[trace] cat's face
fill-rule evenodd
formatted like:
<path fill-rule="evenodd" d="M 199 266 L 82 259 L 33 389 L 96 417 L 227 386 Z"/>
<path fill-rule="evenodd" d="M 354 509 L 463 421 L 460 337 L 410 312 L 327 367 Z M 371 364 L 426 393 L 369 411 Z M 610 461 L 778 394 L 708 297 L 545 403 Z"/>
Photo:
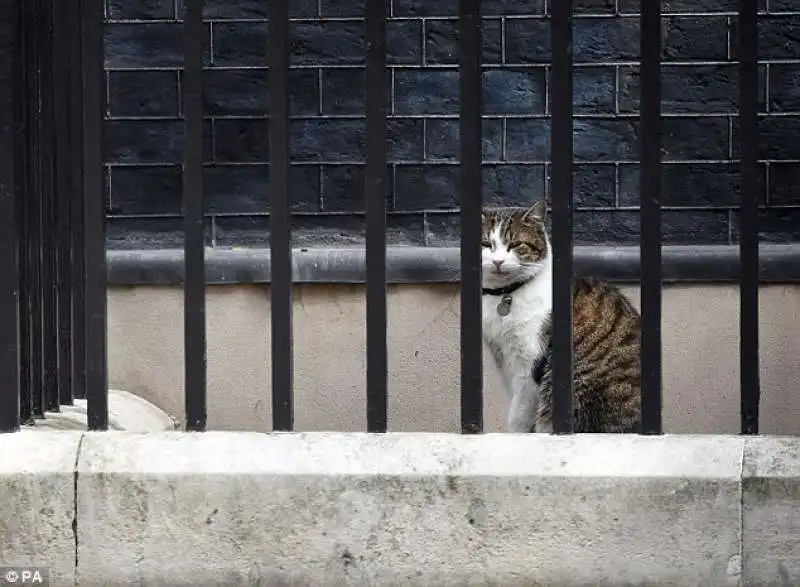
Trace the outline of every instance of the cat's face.
<path fill-rule="evenodd" d="M 520 208 L 484 209 L 482 216 L 482 275 L 483 287 L 496 288 L 534 278 L 549 259 L 549 245 L 545 227 L 546 205 L 541 200 L 528 209 Z"/>

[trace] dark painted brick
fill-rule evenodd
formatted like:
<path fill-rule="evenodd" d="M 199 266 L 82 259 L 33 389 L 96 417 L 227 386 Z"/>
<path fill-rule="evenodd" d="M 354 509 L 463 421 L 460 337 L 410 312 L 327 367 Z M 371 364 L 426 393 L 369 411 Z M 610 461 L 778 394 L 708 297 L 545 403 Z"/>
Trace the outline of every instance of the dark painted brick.
<path fill-rule="evenodd" d="M 795 0 L 770 0 L 770 9 L 775 12 L 782 11 L 797 11 L 798 9 L 797 5 Z M 760 4 L 761 4 L 766 0 L 761 0 Z"/>
<path fill-rule="evenodd" d="M 183 247 L 184 237 L 182 218 L 178 217 L 152 218 L 119 218 L 111 217 L 106 220 L 106 247 L 112 250 L 127 249 L 175 249 Z M 205 246 L 212 246 L 212 232 L 210 219 L 205 220 Z"/>
<path fill-rule="evenodd" d="M 728 211 L 681 211 L 663 210 L 662 215 L 662 244 L 725 244 L 729 242 Z M 615 210 L 607 211 L 585 211 L 577 210 L 574 215 L 574 244 L 595 244 L 599 245 L 618 244 L 639 244 L 639 225 L 640 215 L 638 211 Z"/>
<path fill-rule="evenodd" d="M 213 29 L 214 65 L 219 67 L 224 66 L 266 66 L 268 55 L 268 25 L 264 22 L 227 22 L 223 23 L 215 23 Z"/>
<path fill-rule="evenodd" d="M 455 16 L 459 13 L 457 0 L 394 0 L 394 16 Z M 544 15 L 544 0 L 483 0 L 481 10 L 483 15 L 515 15 L 519 14 Z"/>
<path fill-rule="evenodd" d="M 615 97 L 616 73 L 614 68 L 584 67 L 576 67 L 573 71 L 573 104 L 575 113 L 613 113 L 615 109 Z"/>
<path fill-rule="evenodd" d="M 182 174 L 180 166 L 173 165 L 162 167 L 111 167 L 110 172 L 111 196 L 111 206 L 114 214 L 121 215 L 154 214 L 181 214 L 181 204 Z"/>
<path fill-rule="evenodd" d="M 397 165 L 395 172 L 395 210 L 408 211 L 443 208 L 449 209 L 457 207 L 460 200 L 460 170 L 458 165 L 442 165 L 431 164 L 427 165 Z"/>
<path fill-rule="evenodd" d="M 426 161 L 456 160 L 460 159 L 460 144 L 459 121 L 447 119 L 433 119 L 426 122 Z M 484 119 L 482 127 L 482 148 L 484 161 L 498 161 L 502 159 L 502 119 Z"/>
<path fill-rule="evenodd" d="M 505 36 L 506 46 L 506 62 L 510 64 L 525 63 L 549 63 L 551 58 L 550 43 L 550 29 L 548 21 L 541 19 L 514 19 L 506 21 L 506 32 Z"/>
<path fill-rule="evenodd" d="M 800 208 L 773 208 L 759 211 L 759 240 L 763 243 L 795 243 L 800 241 Z M 734 215 L 734 221 L 732 225 L 732 242 L 739 242 L 739 227 Z"/>
<path fill-rule="evenodd" d="M 365 121 L 361 120 L 310 119 L 292 121 L 292 151 L 294 159 L 298 161 L 359 161 L 364 159 L 365 137 Z M 387 125 L 387 155 L 390 160 L 420 160 L 422 156 L 422 121 L 417 119 L 391 119 Z"/>
<path fill-rule="evenodd" d="M 707 66 L 698 65 L 686 66 L 667 65 L 662 67 L 662 110 L 665 114 L 674 113 L 735 113 L 738 109 L 738 65 L 734 64 Z M 621 112 L 638 113 L 640 92 L 639 73 L 638 68 L 624 67 L 620 69 L 620 88 L 619 103 Z M 766 69 L 760 67 L 759 105 L 762 110 L 765 106 L 765 91 Z"/>
<path fill-rule="evenodd" d="M 178 116 L 180 111 L 177 73 L 173 71 L 113 71 L 108 73 L 109 81 L 109 96 L 108 109 L 111 116 Z"/>
<path fill-rule="evenodd" d="M 483 72 L 483 113 L 496 115 L 519 114 L 545 114 L 546 81 L 544 68 L 510 69 L 489 69 Z"/>
<path fill-rule="evenodd" d="M 387 63 L 394 65 L 407 65 L 422 64 L 423 56 L 423 26 L 421 21 L 415 20 L 406 20 L 402 21 L 389 21 L 386 26 L 387 38 Z"/>
<path fill-rule="evenodd" d="M 365 101 L 366 91 L 366 73 L 364 68 L 335 68 L 322 70 L 322 114 L 329 115 L 342 115 L 353 114 L 364 115 L 366 111 Z M 391 107 L 391 72 L 387 70 L 386 75 L 386 100 L 385 105 L 388 112 Z"/>
<path fill-rule="evenodd" d="M 588 14 L 614 14 L 616 9 L 615 6 L 615 0 L 573 0 L 573 11 L 575 15 Z"/>
<path fill-rule="evenodd" d="M 104 47 L 105 63 L 108 68 L 183 67 L 182 23 L 158 23 L 108 24 L 104 26 Z M 203 58 L 204 65 L 209 63 L 209 42 L 205 43 Z M 208 24 L 204 29 L 208 37 Z"/>
<path fill-rule="evenodd" d="M 663 46 L 662 57 L 666 60 L 684 61 L 695 60 L 726 60 L 728 52 L 728 26 L 726 17 L 718 16 L 708 17 L 673 17 L 665 18 L 662 23 Z"/>
<path fill-rule="evenodd" d="M 458 64 L 460 52 L 459 47 L 458 20 L 430 20 L 426 22 L 425 34 L 426 64 Z M 501 21 L 497 19 L 484 19 L 482 23 L 482 63 L 487 64 L 499 64 L 502 60 L 502 38 Z"/>
<path fill-rule="evenodd" d="M 662 3 L 662 13 L 666 14 L 678 12 L 684 13 L 689 12 L 736 12 L 738 9 L 738 0 L 664 0 Z M 619 7 L 621 12 L 630 13 L 638 13 L 640 9 L 640 0 L 619 0 Z M 759 0 L 759 6 L 763 8 L 765 5 L 765 0 Z"/>
<path fill-rule="evenodd" d="M 637 121 L 631 120 L 599 119 L 578 119 L 573 122 L 574 132 L 574 156 L 577 161 L 596 162 L 611 161 L 635 157 L 637 146 Z"/>
<path fill-rule="evenodd" d="M 616 180 L 616 169 L 614 164 L 578 164 L 573 167 L 573 204 L 578 208 L 611 207 L 615 206 Z M 548 175 L 548 193 L 550 193 L 550 179 Z"/>
<path fill-rule="evenodd" d="M 322 190 L 323 210 L 328 211 L 363 211 L 365 207 L 365 173 L 364 165 L 322 165 Z M 393 198 L 392 181 L 392 172 L 391 167 L 387 166 L 384 185 L 387 208 L 391 210 Z"/>
<path fill-rule="evenodd" d="M 395 113 L 400 114 L 459 114 L 459 83 L 458 72 L 454 70 L 395 70 Z"/>
<path fill-rule="evenodd" d="M 324 17 L 365 17 L 365 4 L 364 0 L 320 0 L 321 15 Z M 386 14 L 389 15 L 391 10 L 391 0 L 386 0 Z"/>
<path fill-rule="evenodd" d="M 727 118 L 665 118 L 662 123 L 663 136 L 662 149 L 663 158 L 667 160 L 696 159 L 727 159 L 729 152 L 729 127 Z"/>
<path fill-rule="evenodd" d="M 624 18 L 598 19 L 576 18 L 574 22 L 574 58 L 576 62 L 601 62 L 636 59 L 639 54 L 639 23 L 637 18 Z"/>
<path fill-rule="evenodd" d="M 214 160 L 218 162 L 268 162 L 269 156 L 269 122 L 265 119 L 222 119 L 214 121 Z"/>
<path fill-rule="evenodd" d="M 483 192 L 484 206 L 521 206 L 528 205 L 544 196 L 544 165 L 486 165 L 483 169 Z"/>
<path fill-rule="evenodd" d="M 483 15 L 543 15 L 545 12 L 545 0 L 483 0 L 481 4 L 481 10 Z"/>
<path fill-rule="evenodd" d="M 550 138 L 549 121 L 545 119 L 508 119 L 507 123 L 506 138 L 506 159 L 513 161 L 544 161 L 549 158 L 550 146 Z"/>
<path fill-rule="evenodd" d="M 773 64 L 769 66 L 770 68 L 770 82 L 769 86 L 770 96 L 770 109 L 779 112 L 800 111 L 800 64 Z"/>
<path fill-rule="evenodd" d="M 758 49 L 759 59 L 800 59 L 800 15 L 794 16 L 763 16 L 759 18 L 759 44 Z M 731 17 L 730 37 L 731 45 L 731 55 L 733 59 L 738 59 L 738 18 Z M 796 6 L 793 10 L 799 10 Z"/>
<path fill-rule="evenodd" d="M 681 164 L 665 164 L 662 168 L 662 205 L 669 207 L 734 207 L 739 206 L 741 187 L 739 167 L 737 163 Z M 620 170 L 620 188 L 619 202 L 620 206 L 640 206 L 640 171 L 637 165 L 623 165 Z M 765 172 L 762 166 L 760 181 L 759 202 L 763 203 L 765 199 Z"/>
<path fill-rule="evenodd" d="M 105 124 L 105 145 L 106 161 L 112 163 L 177 163 L 183 161 L 183 147 L 184 125 L 182 121 L 111 120 Z M 209 121 L 204 126 L 204 161 L 211 161 L 211 133 Z"/>
<path fill-rule="evenodd" d="M 360 65 L 365 62 L 364 41 L 364 26 L 363 21 L 352 22 L 346 21 L 330 21 L 325 23 L 315 22 L 303 22 L 290 24 L 290 38 L 292 63 L 299 64 L 330 65 Z"/>
<path fill-rule="evenodd" d="M 254 214 L 269 212 L 269 165 L 248 165 L 246 166 L 215 166 L 204 168 L 204 189 L 206 214 Z M 289 181 L 291 188 L 289 192 L 291 209 L 295 211 L 319 211 L 319 191 L 320 187 L 318 166 L 294 165 L 290 169 Z"/>
<path fill-rule="evenodd" d="M 791 117 L 783 116 L 779 117 L 763 116 L 759 120 L 759 158 L 766 159 L 800 159 L 800 143 L 797 138 L 800 134 L 800 117 Z M 740 151 L 739 140 L 739 124 L 738 119 L 733 119 L 733 156 L 738 158 Z"/>
<path fill-rule="evenodd" d="M 269 3 L 262 0 L 237 0 L 233 3 L 229 0 L 205 0 L 204 13 L 204 18 L 212 20 L 229 19 L 268 19 Z M 317 12 L 317 0 L 292 0 L 289 4 L 289 15 L 293 18 L 314 17 Z"/>
<path fill-rule="evenodd" d="M 269 105 L 268 74 L 266 68 L 256 70 L 208 70 L 204 72 L 203 85 L 205 115 L 218 116 L 255 116 L 267 114 Z M 311 116 L 319 114 L 319 87 L 318 76 L 316 70 L 290 70 L 289 76 L 290 88 L 290 111 L 292 115 Z"/>
<path fill-rule="evenodd" d="M 800 164 L 796 163 L 772 163 L 769 169 L 769 203 L 772 205 L 800 205 Z"/>
<path fill-rule="evenodd" d="M 316 247 L 363 246 L 365 241 L 365 225 L 363 216 L 353 215 L 304 215 L 292 217 L 292 247 Z M 214 219 L 217 245 L 222 247 L 239 246 L 266 247 L 270 244 L 269 221 L 268 216 L 242 216 L 238 217 L 218 217 Z"/>
<path fill-rule="evenodd" d="M 107 0 L 107 18 L 120 20 L 125 19 L 149 20 L 164 19 L 171 19 L 175 17 L 175 5 L 174 0 Z"/>

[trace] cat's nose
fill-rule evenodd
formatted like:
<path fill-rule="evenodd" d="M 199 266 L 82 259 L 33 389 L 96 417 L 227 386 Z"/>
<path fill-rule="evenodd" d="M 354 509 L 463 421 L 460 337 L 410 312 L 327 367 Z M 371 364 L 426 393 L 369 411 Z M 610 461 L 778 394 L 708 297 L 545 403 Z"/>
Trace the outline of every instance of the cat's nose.
<path fill-rule="evenodd" d="M 493 259 L 492 261 L 496 268 L 497 269 L 499 270 L 503 264 L 504 263 L 504 259 Z"/>

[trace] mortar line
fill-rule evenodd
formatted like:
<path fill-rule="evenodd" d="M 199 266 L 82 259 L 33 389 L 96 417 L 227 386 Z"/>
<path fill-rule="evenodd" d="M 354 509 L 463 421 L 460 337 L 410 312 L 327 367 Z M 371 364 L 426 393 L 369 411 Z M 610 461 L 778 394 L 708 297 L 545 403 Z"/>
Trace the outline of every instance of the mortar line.
<path fill-rule="evenodd" d="M 86 434 L 82 432 L 78 442 L 73 471 L 73 513 L 72 528 L 74 544 L 74 561 L 73 582 L 76 587 L 78 587 L 78 499 L 77 495 L 78 487 L 78 470 L 83 442 Z"/>

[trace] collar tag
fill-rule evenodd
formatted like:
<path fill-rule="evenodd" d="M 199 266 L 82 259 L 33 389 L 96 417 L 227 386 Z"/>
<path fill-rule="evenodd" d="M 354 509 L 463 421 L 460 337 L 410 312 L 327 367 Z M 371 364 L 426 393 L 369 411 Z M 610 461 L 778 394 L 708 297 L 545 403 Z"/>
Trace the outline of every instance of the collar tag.
<path fill-rule="evenodd" d="M 507 316 L 510 312 L 511 306 L 513 299 L 510 294 L 505 294 L 502 298 L 500 302 L 497 306 L 497 311 L 500 316 Z"/>

